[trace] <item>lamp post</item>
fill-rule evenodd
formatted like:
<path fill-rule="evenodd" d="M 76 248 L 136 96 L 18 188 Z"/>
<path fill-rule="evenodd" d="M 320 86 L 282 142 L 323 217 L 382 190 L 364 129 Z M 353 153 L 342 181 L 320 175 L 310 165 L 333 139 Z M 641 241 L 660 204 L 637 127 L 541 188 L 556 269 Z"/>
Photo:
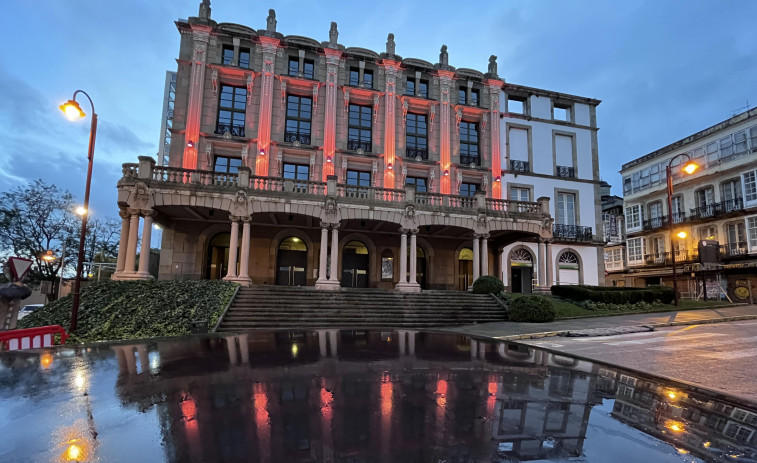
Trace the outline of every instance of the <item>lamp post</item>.
<path fill-rule="evenodd" d="M 680 156 L 685 156 L 689 162 L 684 166 L 683 171 L 688 174 L 692 174 L 698 167 L 697 163 L 692 162 L 690 156 L 686 153 L 680 153 L 672 158 L 666 168 L 667 184 L 667 201 L 669 216 L 669 236 L 672 260 L 673 283 L 674 295 L 674 305 L 678 306 L 677 276 L 676 259 L 673 240 L 674 236 L 673 230 L 674 214 L 672 207 L 673 184 L 671 164 Z"/>
<path fill-rule="evenodd" d="M 80 296 L 81 275 L 83 270 L 84 256 L 84 250 L 87 222 L 89 211 L 88 206 L 90 191 L 97 123 L 98 118 L 92 101 L 88 94 L 81 90 L 76 90 L 73 95 L 72 99 L 61 105 L 60 108 L 69 120 L 73 121 L 86 115 L 76 101 L 76 96 L 80 93 L 84 95 L 90 103 L 92 110 L 88 149 L 88 169 L 86 181 L 85 193 L 82 217 L 82 221 L 79 245 L 77 265 L 73 291 L 72 311 L 69 332 L 73 332 L 76 330 Z"/>

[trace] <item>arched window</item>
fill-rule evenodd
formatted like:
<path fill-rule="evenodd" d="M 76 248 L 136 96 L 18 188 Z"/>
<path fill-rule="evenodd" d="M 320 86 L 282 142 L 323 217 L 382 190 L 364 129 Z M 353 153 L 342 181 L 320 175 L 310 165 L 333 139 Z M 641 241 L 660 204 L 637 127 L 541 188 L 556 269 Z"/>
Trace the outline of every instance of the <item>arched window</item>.
<path fill-rule="evenodd" d="M 572 269 L 579 270 L 579 262 L 578 258 L 574 252 L 570 251 L 565 251 L 560 257 L 558 263 L 560 268 Z"/>
<path fill-rule="evenodd" d="M 307 251 L 307 245 L 303 241 L 303 240 L 297 237 L 288 237 L 281 241 L 279 246 L 279 250 L 298 251 Z"/>
<path fill-rule="evenodd" d="M 468 260 L 472 261 L 473 259 L 473 251 L 469 248 L 464 248 L 460 251 L 459 256 L 459 258 L 457 259 L 466 261 Z"/>
<path fill-rule="evenodd" d="M 512 251 L 511 256 L 511 266 L 533 266 L 533 256 L 527 249 L 519 248 Z"/>

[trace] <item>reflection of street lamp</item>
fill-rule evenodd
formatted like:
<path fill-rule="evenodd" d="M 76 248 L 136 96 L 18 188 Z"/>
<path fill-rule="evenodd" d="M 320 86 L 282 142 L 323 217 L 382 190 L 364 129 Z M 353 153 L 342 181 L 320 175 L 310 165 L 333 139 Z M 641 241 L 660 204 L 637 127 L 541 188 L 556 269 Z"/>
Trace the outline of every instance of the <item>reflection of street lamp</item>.
<path fill-rule="evenodd" d="M 71 319 L 69 331 L 73 332 L 76 330 L 78 311 L 80 299 L 80 293 L 81 275 L 83 270 L 84 250 L 88 212 L 88 206 L 92 173 L 97 123 L 97 115 L 95 111 L 93 102 L 87 93 L 81 90 L 74 91 L 72 99 L 61 105 L 60 108 L 65 114 L 68 119 L 72 121 L 86 116 L 84 112 L 76 101 L 76 96 L 80 93 L 87 97 L 92 108 L 88 150 L 88 167 L 83 208 L 76 274 L 74 283 Z"/>
<path fill-rule="evenodd" d="M 683 167 L 682 171 L 688 174 L 692 174 L 697 170 L 698 166 L 696 163 L 692 162 L 690 156 L 686 153 L 680 153 L 672 158 L 666 168 L 667 182 L 667 198 L 669 217 L 669 233 L 672 261 L 674 300 L 675 307 L 678 303 L 676 258 L 673 239 L 673 232 L 674 214 L 672 208 L 673 183 L 672 176 L 672 171 L 671 166 L 674 160 L 681 156 L 685 156 L 689 162 Z"/>

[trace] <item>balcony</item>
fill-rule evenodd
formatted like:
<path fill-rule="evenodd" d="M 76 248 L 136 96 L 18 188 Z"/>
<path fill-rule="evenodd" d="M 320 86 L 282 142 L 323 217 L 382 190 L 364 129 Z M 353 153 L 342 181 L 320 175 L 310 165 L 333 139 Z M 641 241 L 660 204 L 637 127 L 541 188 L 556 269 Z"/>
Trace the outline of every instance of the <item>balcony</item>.
<path fill-rule="evenodd" d="M 347 149 L 355 151 L 361 150 L 364 152 L 370 153 L 372 150 L 372 143 L 370 142 L 355 140 L 348 140 L 347 145 Z"/>
<path fill-rule="evenodd" d="M 424 148 L 406 148 L 406 157 L 415 159 L 419 158 L 423 160 L 428 160 L 428 150 Z"/>
<path fill-rule="evenodd" d="M 244 137 L 245 133 L 244 126 L 226 124 L 218 123 L 215 132 L 217 134 L 224 135 L 228 132 L 231 136 L 240 137 Z"/>
<path fill-rule="evenodd" d="M 725 258 L 734 257 L 742 257 L 748 255 L 749 251 L 748 250 L 747 242 L 742 241 L 738 242 L 720 245 L 720 252 L 721 256 Z"/>
<path fill-rule="evenodd" d="M 461 153 L 460 158 L 460 165 L 465 166 L 480 166 L 480 159 L 478 155 L 462 155 Z"/>
<path fill-rule="evenodd" d="M 530 172 L 530 165 L 528 161 L 510 160 L 510 171 L 517 173 L 526 173 Z"/>
<path fill-rule="evenodd" d="M 558 224 L 554 224 L 553 235 L 555 239 L 571 241 L 580 241 L 584 242 L 592 240 L 592 227 Z"/>
<path fill-rule="evenodd" d="M 289 132 L 285 132 L 284 140 L 285 142 L 296 143 L 294 142 L 304 145 L 311 145 L 311 136 L 309 133 Z"/>
<path fill-rule="evenodd" d="M 556 166 L 556 171 L 557 177 L 568 178 L 575 178 L 575 169 L 574 167 L 562 166 Z"/>
<path fill-rule="evenodd" d="M 661 228 L 666 226 L 670 223 L 667 216 L 661 216 L 659 217 L 652 218 L 643 221 L 643 230 L 652 230 Z"/>
<path fill-rule="evenodd" d="M 691 210 L 691 215 L 690 220 L 706 219 L 721 216 L 733 212 L 740 211 L 744 209 L 742 198 L 736 198 L 734 199 L 728 200 L 717 203 L 708 204 Z"/>
<path fill-rule="evenodd" d="M 661 265 L 665 265 L 671 263 L 670 256 L 670 252 L 657 252 L 659 253 L 645 254 L 644 257 L 644 264 L 648 266 Z"/>

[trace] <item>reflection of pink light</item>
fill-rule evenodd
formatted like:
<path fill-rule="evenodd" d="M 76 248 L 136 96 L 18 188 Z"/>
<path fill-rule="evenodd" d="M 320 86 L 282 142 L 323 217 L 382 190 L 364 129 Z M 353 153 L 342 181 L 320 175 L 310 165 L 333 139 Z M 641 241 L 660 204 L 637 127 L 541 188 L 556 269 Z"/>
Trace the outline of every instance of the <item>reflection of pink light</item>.
<path fill-rule="evenodd" d="M 392 409 L 392 400 L 393 386 L 391 382 L 382 382 L 380 387 L 381 409 L 382 416 L 387 417 L 391 415 Z"/>
<path fill-rule="evenodd" d="M 446 380 L 441 380 L 441 379 L 437 381 L 436 392 L 437 397 L 436 402 L 440 407 L 444 407 L 446 404 L 446 395 L 448 387 L 448 384 Z"/>
<path fill-rule="evenodd" d="M 189 437 L 193 439 L 197 437 L 198 427 L 198 422 L 196 418 L 197 409 L 196 404 L 191 395 L 187 394 L 185 396 L 185 400 L 181 402 L 180 406 L 185 427 L 188 433 Z"/>
<path fill-rule="evenodd" d="M 489 382 L 488 385 L 488 392 L 491 396 L 492 395 L 496 394 L 497 390 L 497 383 L 495 382 Z"/>
<path fill-rule="evenodd" d="M 321 407 L 321 411 L 323 418 L 330 422 L 332 418 L 333 414 L 333 410 L 332 406 L 333 402 L 333 394 L 324 387 L 321 387 L 320 392 Z"/>
<path fill-rule="evenodd" d="M 487 416 L 489 417 L 493 416 L 494 409 L 496 402 L 496 393 L 498 388 L 496 382 L 488 382 L 488 389 L 489 395 L 487 399 L 487 406 L 486 404 L 487 412 Z"/>
<path fill-rule="evenodd" d="M 266 462 L 270 461 L 270 419 L 268 409 L 267 411 L 268 401 L 266 391 L 264 385 L 258 383 L 253 386 L 253 402 L 255 410 L 255 418 L 258 441 L 260 444 L 260 462 Z"/>

